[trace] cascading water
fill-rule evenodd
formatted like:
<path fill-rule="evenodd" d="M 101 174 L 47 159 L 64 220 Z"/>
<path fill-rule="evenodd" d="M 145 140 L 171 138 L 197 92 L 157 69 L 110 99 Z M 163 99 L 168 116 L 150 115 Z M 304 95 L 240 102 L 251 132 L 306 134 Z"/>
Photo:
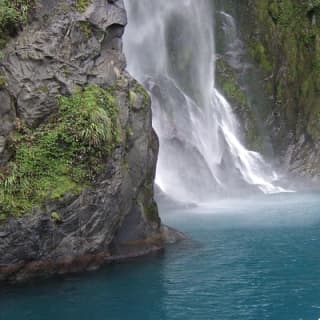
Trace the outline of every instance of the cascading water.
<path fill-rule="evenodd" d="M 258 153 L 247 150 L 238 138 L 240 127 L 231 107 L 224 97 L 215 89 L 214 76 L 215 59 L 213 11 L 209 0 L 182 0 L 178 1 L 164 0 L 125 0 L 129 20 L 124 39 L 124 48 L 128 63 L 128 71 L 147 87 L 152 97 L 153 124 L 160 140 L 160 149 L 157 168 L 156 183 L 164 192 L 174 199 L 183 202 L 206 202 L 220 194 L 237 195 L 243 192 L 255 190 L 266 193 L 274 193 L 286 191 L 275 184 L 277 175 Z"/>
<path fill-rule="evenodd" d="M 224 34 L 225 42 L 224 47 L 225 45 L 225 54 L 228 64 L 235 70 L 241 73 L 246 67 L 246 64 L 242 60 L 242 56 L 244 53 L 244 45 L 238 36 L 236 24 L 234 18 L 229 14 L 221 10 L 219 13 L 222 19 L 222 29 Z"/>

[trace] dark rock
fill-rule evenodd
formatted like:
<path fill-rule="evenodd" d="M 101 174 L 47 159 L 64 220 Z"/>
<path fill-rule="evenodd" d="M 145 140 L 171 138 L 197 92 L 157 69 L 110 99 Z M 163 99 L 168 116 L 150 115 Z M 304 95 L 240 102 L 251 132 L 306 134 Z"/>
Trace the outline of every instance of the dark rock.
<path fill-rule="evenodd" d="M 237 16 L 238 27 L 248 49 L 255 61 L 255 67 L 264 76 L 264 80 L 259 83 L 269 97 L 268 107 L 265 111 L 266 124 L 276 155 L 289 173 L 298 178 L 305 178 L 319 183 L 320 173 L 320 127 L 319 122 L 320 98 L 319 94 L 320 84 L 320 76 L 317 68 L 320 50 L 318 30 L 319 26 L 315 14 L 317 5 L 302 1 L 289 0 L 285 3 L 265 0 L 257 1 L 248 0 L 239 2 L 236 7 L 231 0 L 224 0 L 235 8 L 233 14 Z"/>
<path fill-rule="evenodd" d="M 0 226 L 0 281 L 15 281 L 37 276 L 45 276 L 61 273 L 92 269 L 109 262 L 162 250 L 167 238 L 172 240 L 167 229 L 163 232 L 153 197 L 153 186 L 158 148 L 158 140 L 152 128 L 150 100 L 146 94 L 140 90 L 136 90 L 138 84 L 125 71 L 125 59 L 122 53 L 121 37 L 127 21 L 122 1 L 93 0 L 84 13 L 78 12 L 73 6 L 75 1 L 49 1 L 41 0 L 35 11 L 33 22 L 22 31 L 6 48 L 6 55 L 1 65 L 2 72 L 6 80 L 6 90 L 0 91 L 0 117 L 5 120 L 0 122 L 0 157 L 5 164 L 4 152 L 7 139 L 14 127 L 16 116 L 34 126 L 41 124 L 57 112 L 57 96 L 71 94 L 76 86 L 95 84 L 102 86 L 116 86 L 116 94 L 120 111 L 122 142 L 115 150 L 112 156 L 106 163 L 104 172 L 97 177 L 95 185 L 91 189 L 86 189 L 78 196 L 67 194 L 59 200 L 49 202 L 21 218 L 12 218 Z M 130 93 L 134 92 L 138 106 L 131 107 Z M 60 223 L 56 223 L 54 216 L 59 216 Z"/>

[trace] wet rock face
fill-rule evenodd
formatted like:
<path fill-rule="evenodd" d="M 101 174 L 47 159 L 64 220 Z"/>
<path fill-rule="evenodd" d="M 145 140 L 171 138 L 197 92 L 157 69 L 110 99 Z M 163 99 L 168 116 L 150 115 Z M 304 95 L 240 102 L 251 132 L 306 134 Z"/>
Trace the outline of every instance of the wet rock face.
<path fill-rule="evenodd" d="M 112 1 L 102 0 L 92 1 L 83 13 L 76 9 L 76 2 L 71 0 L 65 1 L 49 1 L 41 0 L 38 4 L 34 14 L 33 21 L 17 38 L 9 44 L 5 52 L 5 57 L 2 61 L 0 71 L 1 79 L 5 84 L 0 92 L 0 114 L 1 118 L 0 129 L 0 164 L 7 160 L 8 154 L 4 150 L 8 136 L 15 125 L 15 114 L 30 125 L 37 126 L 45 119 L 57 111 L 57 96 L 70 94 L 78 86 L 83 86 L 89 83 L 94 83 L 100 85 L 113 85 L 120 71 L 124 69 L 125 61 L 122 51 L 121 37 L 126 23 L 126 13 L 122 1 Z"/>
<path fill-rule="evenodd" d="M 6 144 L 7 138 L 10 133 L 14 128 L 14 125 L 16 116 L 16 112 L 13 100 L 7 91 L 2 89 L 0 92 L 0 120 L 1 118 L 0 127 L 0 166 L 5 164 L 8 159 L 9 155 L 6 149 Z"/>
<path fill-rule="evenodd" d="M 258 1 L 248 0 L 239 2 L 214 0 L 236 18 L 238 31 L 246 45 L 246 49 L 255 62 L 255 68 L 261 75 L 261 79 L 256 82 L 263 90 L 267 99 L 262 111 L 267 132 L 271 139 L 275 155 L 293 176 L 310 178 L 319 182 L 320 172 L 320 164 L 319 160 L 320 150 L 320 135 L 319 116 L 320 100 L 319 96 L 320 80 L 318 69 L 320 53 L 319 38 L 320 22 L 319 11 L 319 3 L 313 2 L 292 0 L 284 1 L 264 0 Z"/>
<path fill-rule="evenodd" d="M 125 71 L 125 59 L 122 53 L 122 43 L 121 38 L 127 21 L 126 14 L 122 1 L 92 0 L 85 10 L 77 10 L 75 0 L 51 1 L 41 0 L 36 9 L 32 22 L 14 39 L 7 45 L 5 57 L 1 64 L 1 72 L 6 83 L 0 93 L 0 165 L 4 166 L 10 155 L 6 150 L 6 142 L 17 121 L 23 120 L 33 127 L 48 121 L 58 110 L 57 97 L 71 94 L 75 88 L 93 84 L 105 87 L 112 87 L 117 98 L 121 130 L 121 143 L 105 162 L 103 171 L 97 178 L 94 186 L 86 189 L 80 195 L 67 194 L 58 200 L 50 201 L 21 218 L 11 218 L 0 226 L 0 280 L 11 281 L 32 277 L 38 274 L 50 274 L 80 270 L 93 265 L 98 266 L 104 263 L 106 257 L 122 254 L 121 248 L 132 242 L 142 244 L 143 252 L 152 251 L 163 246 L 157 209 L 153 197 L 153 185 L 158 148 L 158 140 L 152 128 L 150 100 L 148 96 L 141 88 Z M 126 249 L 126 255 L 137 249 L 133 245 L 130 250 Z"/>
<path fill-rule="evenodd" d="M 86 11 L 82 13 L 72 8 L 74 1 L 53 1 L 54 5 L 43 0 L 35 14 L 36 21 L 24 30 L 17 39 L 8 46 L 6 56 L 2 63 L 2 70 L 3 76 L 7 81 L 7 89 L 16 100 L 16 110 L 19 117 L 25 120 L 30 124 L 36 125 L 55 111 L 57 107 L 56 99 L 58 95 L 70 94 L 77 85 L 82 86 L 88 83 L 94 83 L 104 85 L 112 85 L 115 81 L 118 73 L 123 69 L 125 62 L 121 52 L 121 38 L 126 22 L 126 13 L 120 0 L 112 4 L 105 0 L 91 2 Z"/>

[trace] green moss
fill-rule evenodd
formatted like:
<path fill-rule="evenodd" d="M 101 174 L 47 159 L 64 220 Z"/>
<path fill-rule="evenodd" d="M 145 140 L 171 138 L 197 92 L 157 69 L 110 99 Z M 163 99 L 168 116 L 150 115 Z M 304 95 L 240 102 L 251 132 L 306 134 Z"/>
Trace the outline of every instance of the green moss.
<path fill-rule="evenodd" d="M 273 67 L 272 63 L 267 56 L 265 48 L 262 43 L 258 42 L 254 42 L 251 47 L 251 53 L 257 63 L 260 64 L 264 71 L 268 73 L 272 71 Z"/>
<path fill-rule="evenodd" d="M 1 213 L 0 214 L 0 225 L 1 223 L 6 221 L 7 217 L 5 214 Z"/>
<path fill-rule="evenodd" d="M 61 215 L 57 212 L 52 212 L 51 214 L 51 218 L 55 223 L 59 224 L 63 222 Z"/>
<path fill-rule="evenodd" d="M 86 11 L 87 8 L 91 2 L 91 0 L 76 0 L 76 9 L 80 12 L 82 13 Z"/>
<path fill-rule="evenodd" d="M 89 22 L 83 21 L 81 22 L 80 23 L 80 29 L 81 31 L 84 35 L 87 40 L 92 36 L 92 31 L 91 24 Z"/>
<path fill-rule="evenodd" d="M 149 95 L 145 88 L 139 83 L 137 82 L 135 82 L 133 86 L 129 91 L 129 106 L 132 107 L 135 103 L 138 98 L 138 97 L 142 97 L 142 101 L 141 106 L 144 108 L 148 108 L 151 104 L 151 100 Z"/>
<path fill-rule="evenodd" d="M 228 97 L 233 99 L 239 103 L 239 104 L 243 105 L 247 103 L 247 99 L 243 92 L 244 91 L 241 91 L 239 87 L 234 83 L 230 81 L 225 81 L 222 86 L 223 91 Z"/>
<path fill-rule="evenodd" d="M 263 151 L 263 145 L 264 141 L 262 137 L 254 111 L 250 108 L 249 102 L 245 93 L 240 86 L 239 81 L 235 73 L 223 58 L 218 58 L 216 65 L 216 79 L 219 89 L 221 89 L 226 98 L 230 101 L 236 114 L 241 121 L 245 134 L 245 138 L 248 148 L 261 152 Z"/>
<path fill-rule="evenodd" d="M 133 131 L 131 127 L 130 129 L 129 125 L 126 130 L 127 136 L 129 137 L 133 137 L 134 136 L 134 132 Z"/>
<path fill-rule="evenodd" d="M 270 94 L 273 98 L 275 111 L 279 116 L 280 135 L 277 140 L 277 147 L 281 151 L 285 145 L 281 146 L 281 141 L 286 141 L 284 132 L 291 132 L 299 134 L 308 132 L 310 138 L 317 141 L 320 136 L 320 122 L 316 120 L 320 107 L 319 103 L 320 79 L 320 0 L 263 0 L 250 3 L 256 20 L 253 25 L 250 40 L 251 53 L 260 67 L 271 76 L 268 82 Z"/>
<path fill-rule="evenodd" d="M 7 84 L 7 80 L 5 76 L 4 75 L 0 73 L 0 89 L 1 89 L 5 88 Z"/>
<path fill-rule="evenodd" d="M 129 93 L 129 105 L 132 106 L 134 105 L 137 99 L 137 94 L 132 90 L 130 90 Z"/>
<path fill-rule="evenodd" d="M 91 151 L 96 152 L 103 153 L 104 151 L 109 152 L 114 149 L 115 144 L 119 143 L 121 139 L 120 126 L 118 112 L 118 108 L 116 103 L 116 99 L 113 95 L 113 89 L 103 89 L 97 86 L 89 86 L 83 91 L 78 90 L 70 97 L 62 97 L 60 100 L 60 111 L 63 115 L 64 121 L 74 128 L 69 129 L 71 134 L 77 137 L 80 142 L 85 146 L 87 152 Z"/>
<path fill-rule="evenodd" d="M 135 88 L 134 87 L 134 92 L 138 95 L 142 96 L 143 98 L 142 106 L 146 108 L 150 106 L 151 102 L 151 100 L 149 95 L 145 88 L 139 83 L 137 81 Z"/>
<path fill-rule="evenodd" d="M 1 208 L 0 212 L 7 214 L 22 215 L 27 211 L 31 211 L 33 207 L 41 204 L 47 200 L 52 199 L 52 194 L 67 192 L 81 192 L 81 187 L 80 182 L 73 178 L 73 170 L 72 166 L 73 160 L 73 152 L 68 150 L 58 142 L 59 136 L 59 130 L 53 127 L 43 127 L 28 134 L 20 134 L 14 138 L 15 159 L 9 163 L 8 171 L 2 174 L 0 181 L 0 198 Z M 85 176 L 85 171 L 82 175 Z"/>
<path fill-rule="evenodd" d="M 60 97 L 59 102 L 60 107 L 59 114 L 52 121 L 33 130 L 20 124 L 18 133 L 12 139 L 11 148 L 14 153 L 14 158 L 9 162 L 8 167 L 0 171 L 0 215 L 16 215 L 20 216 L 49 201 L 58 199 L 67 193 L 79 194 L 85 186 L 93 183 L 105 158 L 109 156 L 121 139 L 119 118 L 117 105 L 111 89 L 105 89 L 95 86 L 88 86 L 83 91 L 79 90 L 69 97 Z"/>
<path fill-rule="evenodd" d="M 243 106 L 248 104 L 248 101 L 246 95 L 240 87 L 238 81 L 234 72 L 233 71 L 222 58 L 217 61 L 216 69 L 218 85 L 228 99 L 239 105 Z"/>
<path fill-rule="evenodd" d="M 15 34 L 20 29 L 22 25 L 26 23 L 30 12 L 35 4 L 35 0 L 13 0 L 15 1 L 7 0 L 0 0 L 0 49 L 3 49 L 5 46 L 9 37 Z"/>

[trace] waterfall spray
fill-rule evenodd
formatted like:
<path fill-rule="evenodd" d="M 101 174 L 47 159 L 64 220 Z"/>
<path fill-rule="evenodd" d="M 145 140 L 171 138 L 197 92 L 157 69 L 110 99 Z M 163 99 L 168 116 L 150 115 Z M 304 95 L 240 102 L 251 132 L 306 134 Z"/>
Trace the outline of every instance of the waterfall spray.
<path fill-rule="evenodd" d="M 182 0 L 178 1 L 140 0 L 125 0 L 129 20 L 124 39 L 124 49 L 128 62 L 128 71 L 147 87 L 152 97 L 153 124 L 161 142 L 157 168 L 156 183 L 170 197 L 183 202 L 206 202 L 219 195 L 239 195 L 240 193 L 257 191 L 265 193 L 273 193 L 284 192 L 284 189 L 276 185 L 278 178 L 277 174 L 264 160 L 260 154 L 246 149 L 239 139 L 241 129 L 229 103 L 215 87 L 215 59 L 213 11 L 209 0 Z"/>

